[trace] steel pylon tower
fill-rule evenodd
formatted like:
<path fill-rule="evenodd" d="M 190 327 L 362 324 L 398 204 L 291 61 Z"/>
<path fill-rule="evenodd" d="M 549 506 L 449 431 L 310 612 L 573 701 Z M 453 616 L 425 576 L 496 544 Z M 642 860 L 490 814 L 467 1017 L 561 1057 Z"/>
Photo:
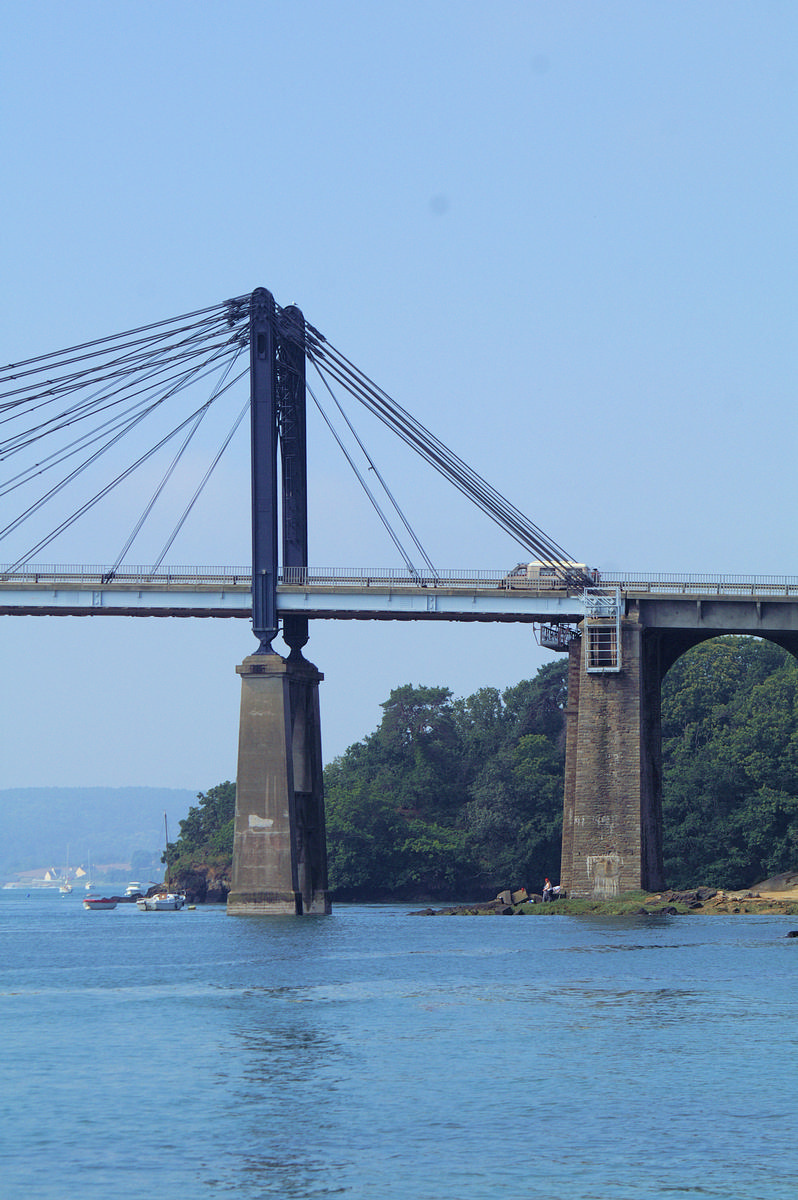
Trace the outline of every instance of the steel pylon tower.
<path fill-rule="evenodd" d="M 278 631 L 276 596 L 278 573 L 278 442 L 281 458 L 283 566 L 289 569 L 308 567 L 304 316 L 294 305 L 278 312 L 272 294 L 263 287 L 252 292 L 250 314 L 253 632 L 260 642 L 258 653 L 272 653 L 271 643 Z M 296 616 L 284 619 L 283 636 L 295 657 L 308 640 L 308 619 Z"/>

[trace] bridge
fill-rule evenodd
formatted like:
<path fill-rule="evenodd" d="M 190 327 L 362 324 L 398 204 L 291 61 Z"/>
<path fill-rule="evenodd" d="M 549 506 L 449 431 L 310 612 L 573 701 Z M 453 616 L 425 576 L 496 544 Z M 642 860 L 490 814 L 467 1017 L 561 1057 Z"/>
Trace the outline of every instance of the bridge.
<path fill-rule="evenodd" d="M 277 618 L 303 615 L 310 619 L 423 620 L 513 622 L 546 626 L 576 624 L 584 619 L 590 607 L 590 590 L 565 588 L 560 581 L 520 580 L 501 570 L 440 570 L 432 574 L 397 568 L 279 568 L 277 572 Z M 107 616 L 237 618 L 252 618 L 252 579 L 250 566 L 166 566 L 155 572 L 141 566 L 36 565 L 14 568 L 0 564 L 0 616 Z M 672 609 L 677 627 L 685 627 L 684 601 L 694 602 L 696 618 L 703 627 L 710 629 L 713 617 L 724 627 L 732 620 L 730 602 L 736 600 L 739 611 L 733 623 L 778 633 L 791 625 L 786 604 L 798 599 L 798 576 L 686 575 L 617 573 L 601 579 L 594 592 L 623 594 L 624 604 L 659 601 L 658 623 L 667 624 L 666 608 Z"/>
<path fill-rule="evenodd" d="M 440 570 L 433 575 L 396 568 L 282 568 L 277 575 L 276 603 L 278 619 L 298 615 L 314 619 L 346 619 L 556 622 L 582 619 L 582 592 L 510 586 L 506 572 Z M 171 567 L 153 574 L 142 568 L 122 566 L 113 573 L 103 566 L 27 566 L 21 570 L 0 567 L 0 615 L 71 615 L 252 617 L 252 580 L 250 567 Z"/>
<path fill-rule="evenodd" d="M 0 461 L 36 446 L 34 462 L 0 482 L 0 496 L 7 495 L 78 455 L 82 462 L 0 528 L 0 543 L 70 485 L 81 472 L 170 398 L 218 367 L 222 371 L 209 398 L 156 443 L 155 450 L 179 435 L 182 444 L 121 552 L 105 565 L 41 565 L 34 557 L 152 453 L 152 449 L 0 570 L 0 615 L 244 618 L 250 621 L 259 647 L 236 668 L 242 682 L 233 881 L 227 910 L 234 913 L 312 913 L 329 912 L 318 689 L 323 676 L 303 655 L 311 619 L 515 622 L 538 625 L 541 644 L 569 654 L 565 787 L 561 880 L 571 895 L 610 896 L 624 889 L 663 887 L 659 686 L 670 665 L 691 646 L 719 634 L 740 633 L 771 639 L 798 657 L 798 577 L 600 574 L 579 563 L 503 498 L 331 346 L 295 307 L 281 310 L 263 288 L 253 296 L 11 367 L 0 378 L 0 423 L 29 422 L 0 443 Z M 325 383 L 343 386 L 515 539 L 532 563 L 491 571 L 435 569 L 386 486 L 390 503 L 414 546 L 411 557 L 364 480 L 365 489 L 405 563 L 404 568 L 313 568 L 308 564 L 305 406 L 307 362 L 315 367 Z M 203 567 L 164 566 L 165 557 L 191 506 L 155 561 L 146 566 L 127 566 L 125 556 L 211 404 L 223 393 L 241 355 L 248 352 L 249 398 L 232 429 L 249 410 L 251 431 L 252 561 L 245 566 Z M 38 443 L 64 430 L 70 439 L 46 455 Z M 271 642 L 279 631 L 291 651 L 286 658 L 274 651 Z M 74 432 L 90 415 L 95 424 L 77 436 Z M 38 415 L 56 402 L 56 415 Z"/>

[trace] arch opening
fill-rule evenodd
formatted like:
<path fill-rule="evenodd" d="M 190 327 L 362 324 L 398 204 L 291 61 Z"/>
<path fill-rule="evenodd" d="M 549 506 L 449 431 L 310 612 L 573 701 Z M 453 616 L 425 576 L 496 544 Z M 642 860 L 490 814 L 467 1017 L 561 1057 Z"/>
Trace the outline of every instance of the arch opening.
<path fill-rule="evenodd" d="M 670 636 L 660 647 L 660 694 L 663 867 L 669 887 L 684 888 L 701 885 L 732 889 L 747 888 L 767 878 L 794 870 L 798 864 L 798 639 L 791 634 L 762 637 L 736 634 L 708 635 L 692 631 Z"/>

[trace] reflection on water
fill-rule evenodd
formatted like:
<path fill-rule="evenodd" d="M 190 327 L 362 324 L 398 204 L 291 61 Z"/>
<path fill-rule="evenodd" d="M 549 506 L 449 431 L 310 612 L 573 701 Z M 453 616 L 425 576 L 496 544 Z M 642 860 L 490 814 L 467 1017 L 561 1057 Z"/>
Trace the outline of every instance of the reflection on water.
<path fill-rule="evenodd" d="M 233 919 L 212 909 L 142 920 L 116 909 L 105 922 L 58 897 L 28 905 L 6 892 L 0 900 L 0 994 L 7 1086 L 0 1095 L 5 1196 L 52 1195 L 53 1180 L 64 1180 L 86 1200 L 153 1190 L 197 1197 L 417 1200 L 496 1200 L 543 1191 L 577 1200 L 652 1200 L 684 1193 L 717 1200 L 793 1199 L 796 1169 L 790 1131 L 798 1033 L 794 1004 L 798 945 L 785 937 L 791 918 L 488 919 L 412 917 L 403 906 L 339 908 L 330 918 Z"/>

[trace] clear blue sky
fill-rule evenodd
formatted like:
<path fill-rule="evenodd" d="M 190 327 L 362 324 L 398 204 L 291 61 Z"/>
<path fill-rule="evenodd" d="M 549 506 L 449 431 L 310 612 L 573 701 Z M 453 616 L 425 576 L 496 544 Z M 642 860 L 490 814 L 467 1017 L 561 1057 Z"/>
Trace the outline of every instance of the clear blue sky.
<path fill-rule="evenodd" d="M 797 7 L 786 0 L 637 0 L 501 2 L 249 0 L 7 4 L 1 18 L 3 363 L 158 320 L 266 285 L 280 304 L 298 303 L 316 327 L 576 558 L 602 569 L 798 574 L 795 546 L 796 340 L 795 336 Z M 235 774 L 239 685 L 234 666 L 255 647 L 244 622 L 6 618 L 0 627 L 2 760 L 0 786 L 162 785 L 203 789 Z M 526 628 L 315 623 L 307 653 L 322 671 L 323 743 L 327 760 L 375 728 L 390 688 L 405 682 L 449 685 L 457 695 L 514 684 L 548 659 Z M 362 431 L 437 567 L 511 567 L 524 552 L 422 465 L 365 423 Z M 313 423 L 310 561 L 314 565 L 401 565 L 322 428 Z M 172 549 L 173 563 L 247 562 L 246 440 L 233 450 L 203 517 Z M 119 500 L 48 553 L 49 562 L 112 562 L 129 526 Z"/>

